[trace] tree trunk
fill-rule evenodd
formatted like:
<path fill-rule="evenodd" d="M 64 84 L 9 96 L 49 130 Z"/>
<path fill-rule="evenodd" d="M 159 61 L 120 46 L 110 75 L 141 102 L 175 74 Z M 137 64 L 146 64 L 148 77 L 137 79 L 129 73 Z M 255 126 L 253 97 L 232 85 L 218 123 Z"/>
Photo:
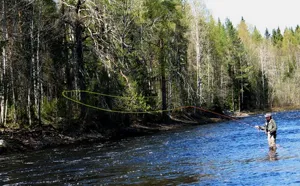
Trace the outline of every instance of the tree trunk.
<path fill-rule="evenodd" d="M 2 0 L 2 37 L 4 41 L 1 42 L 3 42 L 2 51 L 2 63 L 1 65 L 2 71 L 0 75 L 1 90 L 0 91 L 0 125 L 2 125 L 4 124 L 6 107 L 6 103 L 7 103 L 5 99 L 7 99 L 7 96 L 5 96 L 6 92 L 6 82 L 5 78 L 6 74 L 7 56 L 6 48 L 7 48 L 6 44 L 8 39 L 7 32 L 6 8 L 6 4 L 5 0 Z"/>
<path fill-rule="evenodd" d="M 13 69 L 11 64 L 10 69 L 11 79 L 11 81 L 10 85 L 11 83 L 12 98 L 12 113 L 13 117 L 12 115 L 13 119 L 12 117 L 13 124 L 15 124 L 17 119 L 16 112 L 16 102 L 15 89 L 14 80 L 13 73 L 14 75 Z"/>
<path fill-rule="evenodd" d="M 28 85 L 27 92 L 27 108 L 26 106 L 27 110 L 27 114 L 29 126 L 31 126 L 32 122 L 31 117 L 31 100 L 30 96 L 31 94 L 31 90 L 30 85 Z"/>
<path fill-rule="evenodd" d="M 167 108 L 167 96 L 166 79 L 165 64 L 164 47 L 163 39 L 160 39 L 160 62 L 161 70 L 160 68 L 161 74 L 161 88 L 162 104 L 162 110 L 166 110 Z M 163 112 L 163 119 L 166 119 L 166 114 L 167 113 Z"/>
<path fill-rule="evenodd" d="M 202 95 L 201 86 L 200 67 L 200 60 L 201 56 L 200 49 L 199 30 L 198 19 L 198 15 L 197 18 L 195 21 L 195 35 L 196 41 L 195 45 L 196 55 L 196 67 L 197 85 L 196 94 L 198 98 L 199 104 L 200 107 L 201 105 L 201 99 Z M 197 106 L 197 103 L 196 104 Z"/>
<path fill-rule="evenodd" d="M 41 114 L 42 98 L 42 83 L 41 79 L 43 79 L 42 74 L 42 68 L 40 54 L 40 32 L 38 28 L 37 39 L 37 48 L 36 52 L 37 70 L 37 91 L 38 97 L 35 99 L 37 99 L 38 107 L 38 117 L 39 125 L 41 125 Z"/>
<path fill-rule="evenodd" d="M 32 117 L 34 112 L 33 109 L 33 104 L 36 104 L 37 99 L 35 99 L 36 97 L 36 92 L 35 87 L 36 78 L 34 77 L 36 72 L 35 65 L 35 61 L 36 61 L 35 57 L 34 44 L 34 39 L 35 41 L 33 30 L 34 32 L 34 22 L 33 18 L 31 18 L 30 39 L 31 49 L 30 53 L 31 57 L 31 60 L 27 63 L 29 63 L 29 69 L 28 67 L 29 75 L 28 90 L 27 105 L 28 122 L 30 127 L 32 124 Z M 32 15 L 34 15 L 35 14 L 34 9 L 32 11 Z"/>
<path fill-rule="evenodd" d="M 36 59 L 35 80 L 36 84 L 35 89 L 35 95 L 34 95 L 36 102 L 35 100 L 36 105 L 38 108 L 38 122 L 40 126 L 41 124 L 41 113 L 42 95 L 42 86 L 41 79 L 43 79 L 42 76 L 42 70 L 40 54 L 40 25 L 37 26 L 36 47 Z M 41 13 L 41 6 L 39 3 L 37 15 L 37 20 L 40 21 Z"/>
<path fill-rule="evenodd" d="M 79 21 L 80 13 L 80 9 L 82 4 L 81 0 L 78 0 L 77 3 L 77 7 L 76 11 L 77 15 L 77 19 L 75 21 L 75 33 L 76 53 L 76 60 L 78 68 L 77 67 L 77 72 L 80 90 L 86 90 L 85 79 L 84 72 L 85 74 L 83 55 L 83 43 L 82 45 L 83 39 L 83 26 L 80 20 Z M 81 118 L 84 118 L 86 114 L 86 106 L 82 105 L 81 108 Z M 81 102 L 85 103 L 86 99 L 86 97 L 85 93 L 81 92 L 80 95 Z"/>
<path fill-rule="evenodd" d="M 265 60 L 264 61 L 263 47 L 262 49 L 263 45 L 260 50 L 260 58 L 261 68 L 261 72 L 262 88 L 262 95 L 261 93 L 262 97 L 261 96 L 260 101 L 262 104 L 262 108 L 266 107 L 265 106 L 265 101 L 264 103 L 265 97 L 264 99 L 265 93 L 265 89 L 264 74 L 264 62 Z"/>

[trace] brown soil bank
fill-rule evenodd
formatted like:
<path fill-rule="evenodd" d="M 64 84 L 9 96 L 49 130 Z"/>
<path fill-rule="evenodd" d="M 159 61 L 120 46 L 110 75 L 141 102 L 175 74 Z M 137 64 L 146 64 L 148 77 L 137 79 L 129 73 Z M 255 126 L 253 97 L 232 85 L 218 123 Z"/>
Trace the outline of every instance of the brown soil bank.
<path fill-rule="evenodd" d="M 68 145 L 95 142 L 105 142 L 111 140 L 116 140 L 124 138 L 145 135 L 153 134 L 162 131 L 166 131 L 181 128 L 188 126 L 197 125 L 208 123 L 214 123 L 222 120 L 219 118 L 207 118 L 196 119 L 187 121 L 183 120 L 176 121 L 169 124 L 162 123 L 158 124 L 148 123 L 143 125 L 137 122 L 128 127 L 117 128 L 105 130 L 105 132 L 97 130 L 88 130 L 88 132 L 77 131 L 67 132 L 62 132 L 56 129 L 50 125 L 37 127 L 33 129 L 22 129 L 15 130 L 4 128 L 0 129 L 0 140 L 2 141 L 2 145 L 0 142 L 0 154 L 5 153 L 23 152 L 27 151 L 38 150 L 51 147 L 63 146 Z"/>

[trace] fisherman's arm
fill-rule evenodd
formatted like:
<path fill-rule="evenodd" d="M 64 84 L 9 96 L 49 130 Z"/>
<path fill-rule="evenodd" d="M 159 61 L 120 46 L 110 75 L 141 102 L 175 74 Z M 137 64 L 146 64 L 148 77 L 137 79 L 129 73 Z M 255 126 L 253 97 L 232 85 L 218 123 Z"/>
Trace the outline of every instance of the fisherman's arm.
<path fill-rule="evenodd" d="M 257 126 L 257 125 L 254 127 L 260 130 L 264 130 L 265 132 L 266 128 L 265 126 Z"/>

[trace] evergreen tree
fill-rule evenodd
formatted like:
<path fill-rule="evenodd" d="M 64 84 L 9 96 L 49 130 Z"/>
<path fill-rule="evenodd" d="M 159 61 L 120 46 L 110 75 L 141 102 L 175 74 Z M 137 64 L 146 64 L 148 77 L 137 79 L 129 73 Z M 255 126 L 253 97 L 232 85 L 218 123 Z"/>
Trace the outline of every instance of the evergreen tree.
<path fill-rule="evenodd" d="M 279 26 L 277 29 L 273 29 L 272 32 L 271 40 L 274 46 L 278 46 L 276 47 L 280 48 L 282 43 L 283 37 L 281 33 Z"/>
<path fill-rule="evenodd" d="M 260 43 L 264 40 L 263 39 L 260 33 L 256 27 L 255 26 L 253 32 L 251 36 L 253 41 L 256 43 Z"/>
<path fill-rule="evenodd" d="M 268 30 L 267 28 L 265 31 L 265 35 L 264 33 L 266 39 L 268 40 L 269 39 L 271 35 Z"/>
<path fill-rule="evenodd" d="M 228 72 L 232 82 L 231 89 L 232 93 L 231 95 L 232 109 L 235 110 L 241 110 L 243 106 L 245 99 L 244 101 L 244 96 L 245 86 L 248 84 L 246 79 L 247 75 L 244 73 L 248 71 L 247 66 L 248 68 L 247 62 L 245 56 L 245 51 L 244 46 L 241 41 L 236 30 L 233 26 L 231 21 L 228 18 L 226 21 L 226 29 L 228 34 L 229 40 L 229 50 L 227 59 L 228 67 Z"/>
<path fill-rule="evenodd" d="M 217 110 L 229 109 L 240 110 L 261 107 L 300 104 L 298 83 L 300 79 L 300 27 L 285 29 L 283 36 L 279 28 L 272 30 L 272 35 L 267 28 L 263 37 L 256 28 L 250 33 L 243 16 L 236 29 L 228 18 L 224 24 L 208 16 L 200 3 L 193 1 L 199 7 L 191 7 L 188 1 L 174 0 L 131 0 L 113 1 L 99 0 L 95 1 L 73 0 L 60 0 L 57 4 L 51 0 L 37 0 L 32 2 L 3 0 L 1 8 L 1 37 L 0 46 L 1 50 L 0 97 L 0 126 L 7 126 L 7 123 L 32 127 L 61 122 L 64 127 L 74 119 L 83 121 L 96 120 L 114 123 L 118 126 L 130 121 L 126 119 L 145 118 L 139 115 L 103 112 L 90 109 L 86 106 L 73 103 L 62 98 L 61 94 L 64 90 L 81 89 L 113 95 L 125 96 L 130 98 L 91 95 L 83 92 L 69 93 L 71 97 L 88 105 L 113 110 L 133 112 L 140 111 L 168 109 L 184 105 L 195 105 Z M 79 125 L 79 129 L 85 129 L 86 125 Z"/>

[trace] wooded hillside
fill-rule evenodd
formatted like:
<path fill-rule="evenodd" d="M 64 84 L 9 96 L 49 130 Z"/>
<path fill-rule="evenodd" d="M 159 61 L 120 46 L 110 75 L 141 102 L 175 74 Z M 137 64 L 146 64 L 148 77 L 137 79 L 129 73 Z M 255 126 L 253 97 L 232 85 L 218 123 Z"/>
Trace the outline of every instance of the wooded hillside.
<path fill-rule="evenodd" d="M 282 31 L 278 28 L 261 34 L 255 27 L 250 27 L 244 19 L 236 26 L 229 20 L 223 23 L 211 17 L 203 4 L 199 4 L 196 0 L 191 4 L 183 0 L 60 0 L 56 3 L 52 0 L 2 0 L 0 10 L 1 14 L 0 65 L 0 126 L 24 128 L 47 124 L 66 127 L 77 121 L 81 121 L 82 125 L 88 125 L 90 121 L 124 123 L 132 118 L 146 120 L 150 118 L 159 120 L 164 118 L 167 113 L 135 114 L 133 113 L 157 110 L 166 110 L 187 105 L 196 106 L 218 111 L 227 110 L 236 111 L 262 109 L 278 106 L 300 106 L 300 27 L 288 28 Z M 65 90 L 84 90 L 111 95 L 106 96 L 77 91 L 65 93 L 70 97 L 88 105 L 109 110 L 134 112 L 130 114 L 114 113 L 93 109 L 73 102 L 64 98 L 61 93 Z"/>

